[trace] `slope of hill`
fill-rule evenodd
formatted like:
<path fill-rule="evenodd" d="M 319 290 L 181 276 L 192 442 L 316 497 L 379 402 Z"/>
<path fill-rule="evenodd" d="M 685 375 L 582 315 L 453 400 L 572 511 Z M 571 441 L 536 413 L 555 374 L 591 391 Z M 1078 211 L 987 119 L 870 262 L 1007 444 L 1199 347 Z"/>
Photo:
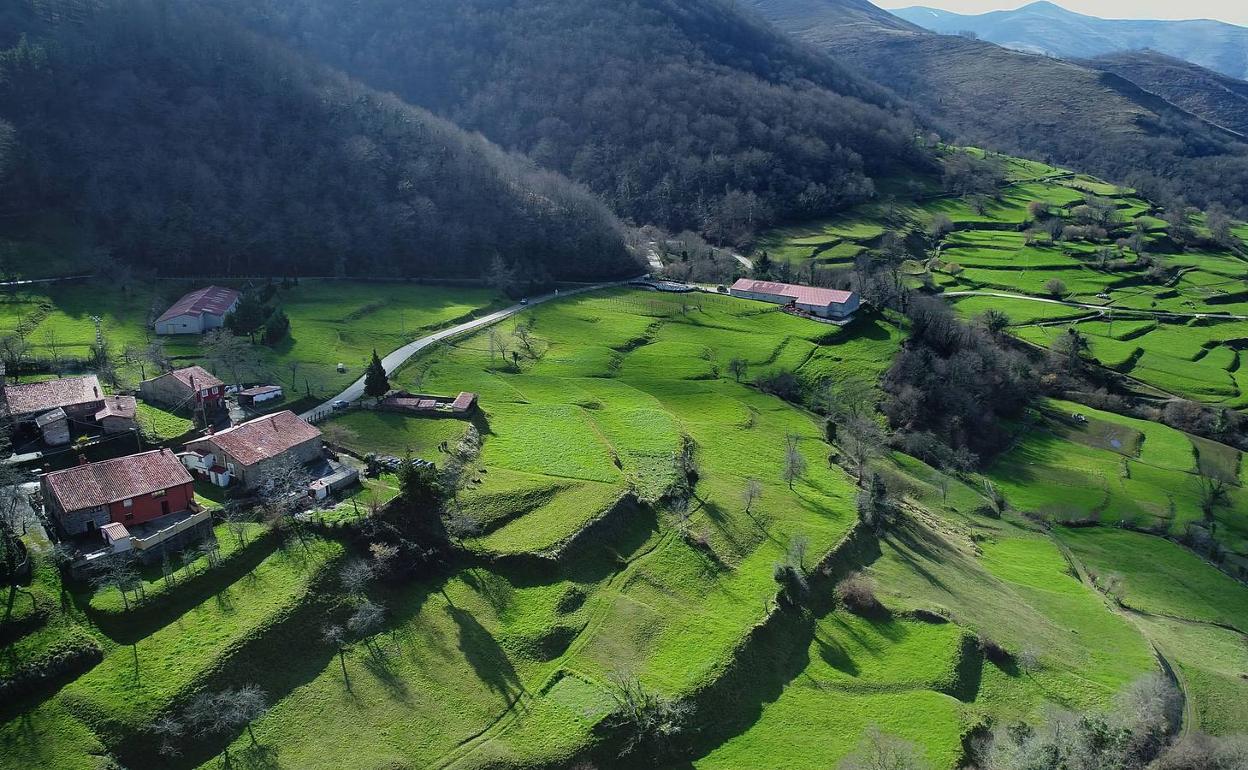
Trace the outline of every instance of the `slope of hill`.
<path fill-rule="evenodd" d="M 882 90 L 730 5 L 713 0 L 613 0 L 591 3 L 568 0 L 497 1 L 493 0 L 365 0 L 350 4 L 320 0 L 254 3 L 249 0 L 218 0 L 259 29 L 299 46 L 365 82 L 434 111 L 588 185 L 624 216 L 677 229 L 696 228 L 728 241 L 771 219 L 814 215 L 873 195 L 873 179 L 903 166 L 912 169 L 926 162 L 913 143 L 913 125 Z"/>
<path fill-rule="evenodd" d="M 1131 51 L 1110 54 L 1085 61 L 1087 65 L 1116 74 L 1210 122 L 1248 136 L 1248 82 L 1223 75 L 1183 60 L 1152 51 Z"/>
<path fill-rule="evenodd" d="M 1114 52 L 1143 49 L 1153 49 L 1236 78 L 1248 78 L 1248 28 L 1208 19 L 1175 21 L 1122 19 L 1105 19 L 1073 12 L 1050 2 L 1040 1 L 1019 8 L 974 15 L 965 15 L 919 6 L 893 11 L 901 18 L 930 30 L 944 34 L 974 33 L 981 38 L 1010 48 L 1066 58 L 1087 58 Z"/>
<path fill-rule="evenodd" d="M 1161 200 L 1185 199 L 1203 206 L 1216 202 L 1241 210 L 1248 204 L 1248 143 L 1118 76 L 1072 63 L 1008 50 L 987 42 L 917 31 L 881 10 L 864 18 L 859 0 L 748 0 L 751 6 L 786 29 L 830 50 L 841 61 L 851 61 L 914 105 L 930 123 L 942 127 L 958 140 L 1070 166 L 1134 186 Z M 802 16 L 813 7 L 818 16 Z"/>
<path fill-rule="evenodd" d="M 479 275 L 497 254 L 529 274 L 572 278 L 623 274 L 634 269 L 613 215 L 586 190 L 438 119 L 295 56 L 216 15 L 189 5 L 141 2 L 97 5 L 21 2 L 13 15 L 24 39 L 0 54 L 0 120 L 12 125 L 0 133 L 0 229 L 14 241 L 38 240 L 40 219 L 72 224 L 116 257 L 174 274 Z"/>

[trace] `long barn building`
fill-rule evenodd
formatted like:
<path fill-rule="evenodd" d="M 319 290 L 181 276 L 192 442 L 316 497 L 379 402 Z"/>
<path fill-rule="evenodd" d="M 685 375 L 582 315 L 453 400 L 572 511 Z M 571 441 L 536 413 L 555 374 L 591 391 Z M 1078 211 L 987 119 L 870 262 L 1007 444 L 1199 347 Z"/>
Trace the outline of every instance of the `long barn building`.
<path fill-rule="evenodd" d="M 744 278 L 735 282 L 729 291 L 732 296 L 788 306 L 821 318 L 840 320 L 848 318 L 861 307 L 859 295 L 855 292 Z"/>

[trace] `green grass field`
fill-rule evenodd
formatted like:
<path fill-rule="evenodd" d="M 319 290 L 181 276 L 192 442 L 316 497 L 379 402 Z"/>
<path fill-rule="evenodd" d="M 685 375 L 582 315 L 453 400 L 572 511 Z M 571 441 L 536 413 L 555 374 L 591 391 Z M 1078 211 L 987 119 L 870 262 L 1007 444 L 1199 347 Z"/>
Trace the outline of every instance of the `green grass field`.
<path fill-rule="evenodd" d="M 827 378 L 853 375 L 878 383 L 906 339 L 893 314 L 866 312 L 844 329 L 789 316 L 768 305 L 712 294 L 673 295 L 615 288 L 538 305 L 493 326 L 423 351 L 392 377 L 392 385 L 416 392 L 480 394 L 472 424 L 482 440 L 447 508 L 476 526 L 454 534 L 457 548 L 421 579 L 374 581 L 366 593 L 385 609 L 379 634 L 336 650 L 322 635 L 351 611 L 337 568 L 366 551 L 376 524 L 361 519 L 399 493 L 397 478 L 383 474 L 314 516 L 330 535 L 282 538 L 251 524 L 242 543 L 220 525 L 221 564 L 196 560 L 167 585 L 158 567 L 142 572 L 147 599 L 127 611 L 116 591 L 62 583 L 45 543 L 32 534 L 37 570 L 15 616 L 25 626 L 5 647 L 0 677 L 75 642 L 99 647 L 100 662 L 0 709 L 0 770 L 39 768 L 214 770 L 229 767 L 284 769 L 576 767 L 602 750 L 602 720 L 613 709 L 612 680 L 632 676 L 653 693 L 698 704 L 672 765 L 710 769 L 836 767 L 873 726 L 913 743 L 934 770 L 954 770 L 977 729 L 1021 721 L 1039 725 L 1056 709 L 1099 712 L 1164 657 L 1183 683 L 1193 727 L 1221 735 L 1241 731 L 1248 701 L 1248 589 L 1176 541 L 1200 524 L 1231 557 L 1248 555 L 1243 453 L 1151 422 L 1046 398 L 1011 426 L 1015 442 L 983 472 L 952 476 L 891 449 L 872 463 L 900 514 L 878 534 L 859 524 L 856 484 L 838 465 L 819 416 L 760 391 L 755 379 L 784 371 L 809 392 Z M 928 269 L 944 291 L 1000 290 L 1023 298 L 964 295 L 949 299 L 965 318 L 1001 309 L 1020 340 L 1044 346 L 1074 323 L 1099 362 L 1161 389 L 1227 405 L 1248 405 L 1239 353 L 1248 322 L 1162 317 L 1157 312 L 1214 312 L 1241 276 L 1239 256 L 1210 248 L 1171 253 L 1158 210 L 1130 190 L 1022 159 L 1003 159 L 1008 181 L 997 199 L 880 200 L 828 220 L 764 233 L 758 245 L 779 262 L 841 264 L 874 251 L 887 229 L 926 229 L 938 213 L 957 224 L 936 253 L 906 262 L 906 279 L 917 283 Z M 367 358 L 495 303 L 491 292 L 393 283 L 306 281 L 279 294 L 292 325 L 291 339 L 263 352 L 258 378 L 282 383 L 291 395 L 331 394 L 360 375 Z M 95 336 L 95 314 L 114 346 L 146 344 L 143 322 L 157 299 L 154 287 L 69 284 L 2 297 L 0 329 L 20 330 L 45 351 L 77 356 Z M 1111 198 L 1123 220 L 1109 241 L 1143 224 L 1170 281 L 1151 283 L 1131 253 L 1112 269 L 1097 264 L 1097 244 L 1026 237 L 1030 203 L 1042 200 L 1064 215 L 1091 196 Z M 356 453 L 411 454 L 444 465 L 470 423 L 354 409 L 322 423 L 328 439 Z M 261 686 L 271 705 L 248 729 L 199 740 L 175 759 L 157 756 L 151 725 L 203 689 Z M 836 580 L 857 569 L 873 582 L 882 610 L 863 618 L 834 599 Z M 155 439 L 179 436 L 187 421 L 144 406 L 140 418 Z M 781 599 L 777 567 L 794 563 L 809 583 L 796 607 Z M 1058 276 L 1075 299 L 1117 311 L 1035 302 Z M 1200 473 L 1226 480 L 1227 496 L 1205 520 Z M 1009 501 L 1003 518 L 986 515 L 985 478 Z M 789 444 L 805 466 L 789 483 L 783 478 Z M 186 362 L 203 355 L 192 341 L 170 346 Z M 668 761 L 605 758 L 608 766 L 666 765 Z"/>
<path fill-rule="evenodd" d="M 384 354 L 432 329 L 469 315 L 494 303 L 496 295 L 485 289 L 434 287 L 398 282 L 307 280 L 280 292 L 277 299 L 291 320 L 290 336 L 272 347 L 258 346 L 258 366 L 246 377 L 283 384 L 291 395 L 308 391 L 328 397 L 361 376 L 374 348 Z M 95 316 L 100 318 L 100 329 L 117 359 L 128 346 L 139 352 L 156 337 L 146 323 L 190 287 L 170 282 L 113 284 L 92 281 L 48 285 L 5 293 L 0 299 L 0 334 L 22 330 L 31 346 L 31 355 L 38 358 L 86 359 L 96 336 Z M 196 337 L 166 336 L 168 352 L 182 362 L 203 361 L 203 351 Z M 122 363 L 119 370 L 124 385 L 134 385 L 146 371 L 137 364 Z M 347 364 L 346 373 L 336 372 L 337 363 Z"/>

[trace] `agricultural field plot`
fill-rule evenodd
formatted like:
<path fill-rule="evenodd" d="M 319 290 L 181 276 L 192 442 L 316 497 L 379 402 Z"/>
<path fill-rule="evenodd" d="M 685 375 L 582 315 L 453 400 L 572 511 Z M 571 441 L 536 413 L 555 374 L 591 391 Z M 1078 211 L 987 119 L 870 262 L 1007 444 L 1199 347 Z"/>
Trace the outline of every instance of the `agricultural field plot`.
<path fill-rule="evenodd" d="M 939 528 L 912 522 L 883 540 L 881 556 L 869 566 L 887 605 L 903 610 L 923 610 L 948 616 L 960 626 L 998 644 L 1012 656 L 1008 661 L 983 660 L 980 676 L 968 693 L 974 697 L 959 711 L 967 726 L 990 714 L 995 719 L 1033 719 L 1054 703 L 1073 709 L 1104 709 L 1122 687 L 1155 668 L 1145 638 L 1129 623 L 1111 611 L 1097 594 L 1074 578 L 1054 542 L 1008 522 L 971 517 L 943 517 Z"/>
<path fill-rule="evenodd" d="M 1228 627 L 1248 634 L 1248 588 L 1226 575 L 1178 544 L 1162 538 L 1137 532 L 1100 527 L 1085 528 L 1059 528 L 1054 531 L 1060 541 L 1071 550 L 1102 589 L 1113 594 L 1124 607 L 1142 614 L 1169 617 Z"/>
<path fill-rule="evenodd" d="M 1248 321 L 1185 321 L 1167 318 L 1161 322 L 1145 319 L 1109 321 L 1103 316 L 1094 320 L 1080 320 L 1067 324 L 1021 326 L 1013 330 L 1018 337 L 1041 347 L 1050 347 L 1057 337 L 1074 328 L 1085 338 L 1089 355 L 1102 365 L 1129 375 L 1154 387 L 1200 401 L 1238 407 L 1248 396 L 1240 386 L 1240 345 L 1248 336 Z"/>
<path fill-rule="evenodd" d="M 432 287 L 406 283 L 306 280 L 277 294 L 277 301 L 290 319 L 290 335 L 266 351 L 259 368 L 295 395 L 309 391 L 324 398 L 335 394 L 362 375 L 374 348 L 383 355 L 431 330 L 467 317 L 496 303 L 496 294 L 485 289 Z M 193 359 L 203 354 L 192 346 L 178 350 Z M 347 365 L 344 374 L 335 369 L 340 362 Z"/>
<path fill-rule="evenodd" d="M 435 460 L 442 442 L 454 443 L 462 437 L 468 426 L 461 420 L 413 416 L 392 412 L 368 410 L 355 410 L 336 417 L 321 426 L 330 440 L 339 445 L 347 445 L 362 453 L 386 454 L 401 457 L 409 454 L 414 457 Z"/>
<path fill-rule="evenodd" d="M 1201 480 L 1192 438 L 1168 427 L 1058 401 L 1048 401 L 1037 423 L 1023 429 L 1014 449 L 999 458 L 987 473 L 1015 509 L 1059 521 L 1114 523 L 1121 522 L 1178 536 L 1185 534 L 1188 525 L 1204 521 Z M 1212 508 L 1217 524 L 1215 538 L 1233 553 L 1243 554 L 1248 546 L 1248 497 L 1236 477 L 1228 489 L 1226 503 Z M 1087 422 L 1073 419 L 1079 413 Z"/>
<path fill-rule="evenodd" d="M 1232 249 L 1205 241 L 1182 247 L 1169 238 L 1167 222 L 1154 216 L 1157 207 L 1133 193 L 1088 176 L 1058 172 L 1023 175 L 1011 164 L 999 195 L 978 201 L 947 196 L 918 202 L 864 205 L 836 219 L 837 227 L 877 227 L 896 232 L 925 232 L 937 214 L 948 217 L 955 228 L 932 245 L 928 260 L 913 259 L 907 273 L 913 286 L 925 285 L 955 295 L 954 306 L 968 319 L 990 308 L 1006 312 L 1014 333 L 1030 342 L 1046 346 L 1062 329 L 1046 325 L 1053 321 L 1089 319 L 1095 310 L 1008 298 L 957 296 L 956 292 L 997 292 L 1104 307 L 1107 313 L 1122 310 L 1128 318 L 1155 317 L 1177 322 L 1200 314 L 1248 316 L 1248 259 Z M 1229 343 L 1244 339 L 1243 330 L 1228 326 L 1206 337 L 1197 331 L 1143 334 L 1129 343 L 1090 336 L 1090 353 L 1103 365 L 1126 373 L 1155 388 L 1204 402 L 1240 408 L 1248 404 L 1248 391 L 1241 387 L 1238 352 Z M 1080 204 L 1093 197 L 1114 202 L 1117 218 L 1102 241 L 1065 237 L 1057 230 L 1036 228 L 1029 207 L 1035 201 L 1047 203 L 1059 226 L 1074 225 Z M 795 249 L 812 258 L 819 226 L 772 231 L 763 238 L 772 250 Z M 1144 255 L 1166 271 L 1162 276 L 1146 274 L 1144 260 L 1126 244 L 1137 226 L 1146 229 Z M 1240 226 L 1231 232 L 1248 236 L 1248 227 Z M 1204 218 L 1193 219 L 1198 234 Z"/>
<path fill-rule="evenodd" d="M 798 265 L 810 260 L 825 262 L 847 261 L 852 259 L 870 243 L 884 234 L 885 228 L 881 225 L 869 222 L 847 219 L 833 219 L 812 225 L 795 226 L 774 231 L 762 237 L 756 246 L 756 253 L 766 252 L 771 259 Z"/>
<path fill-rule="evenodd" d="M 1248 646 L 1245 631 L 1248 626 L 1248 589 L 1175 543 L 1145 534 L 1101 528 L 1057 530 L 1057 536 L 1100 586 L 1126 609 L 1128 616 L 1174 665 L 1193 708 L 1196 726 L 1213 735 L 1237 734 L 1248 711 Z"/>

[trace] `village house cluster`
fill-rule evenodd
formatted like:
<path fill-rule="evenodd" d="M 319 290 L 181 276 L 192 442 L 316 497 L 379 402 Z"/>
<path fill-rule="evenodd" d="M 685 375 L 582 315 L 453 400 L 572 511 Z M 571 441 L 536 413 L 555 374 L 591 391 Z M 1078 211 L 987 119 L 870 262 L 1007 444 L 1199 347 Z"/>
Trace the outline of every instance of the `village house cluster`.
<path fill-rule="evenodd" d="M 57 468 L 43 473 L 38 484 L 46 519 L 59 539 L 74 546 L 78 571 L 111 554 L 127 553 L 147 562 L 211 536 L 212 512 L 196 496 L 196 484 L 217 486 L 244 503 L 273 492 L 272 477 L 294 468 L 295 486 L 280 493 L 317 501 L 358 483 L 358 472 L 326 451 L 321 431 L 288 409 L 244 419 L 239 414 L 255 413 L 283 397 L 282 387 L 262 384 L 239 390 L 233 420 L 227 399 L 230 389 L 214 373 L 198 365 L 176 368 L 143 380 L 132 393 L 106 393 L 95 373 L 13 384 L 0 364 L 0 414 L 11 427 L 18 454 L 12 460 Z M 241 298 L 236 290 L 211 287 L 186 294 L 153 323 L 159 334 L 193 334 L 220 328 Z M 194 418 L 198 427 L 191 434 L 163 441 L 163 445 L 143 451 L 141 404 Z"/>

